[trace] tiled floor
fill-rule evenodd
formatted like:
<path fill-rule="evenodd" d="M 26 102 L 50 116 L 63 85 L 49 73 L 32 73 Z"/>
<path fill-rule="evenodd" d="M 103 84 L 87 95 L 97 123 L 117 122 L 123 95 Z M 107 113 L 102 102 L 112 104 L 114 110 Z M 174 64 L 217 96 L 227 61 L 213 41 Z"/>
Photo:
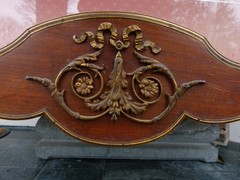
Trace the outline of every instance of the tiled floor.
<path fill-rule="evenodd" d="M 224 159 L 225 163 L 206 163 L 199 161 L 177 161 L 133 160 L 118 160 L 74 159 L 57 159 L 43 160 L 36 157 L 34 150 L 34 145 L 38 142 L 39 138 L 33 129 L 12 129 L 11 133 L 0 140 L 0 179 L 3 180 L 13 179 L 20 180 L 30 180 L 35 179 L 40 180 L 45 179 L 50 180 L 55 179 L 59 180 L 66 179 L 70 180 L 75 179 L 83 180 L 84 179 L 90 180 L 105 179 L 129 179 L 127 180 L 136 179 L 165 179 L 169 180 L 174 179 L 184 179 L 188 180 L 193 179 L 201 179 L 206 180 L 210 179 L 225 180 L 235 180 L 240 179 L 240 144 L 232 143 L 231 142 L 227 148 L 219 148 L 221 157 Z"/>

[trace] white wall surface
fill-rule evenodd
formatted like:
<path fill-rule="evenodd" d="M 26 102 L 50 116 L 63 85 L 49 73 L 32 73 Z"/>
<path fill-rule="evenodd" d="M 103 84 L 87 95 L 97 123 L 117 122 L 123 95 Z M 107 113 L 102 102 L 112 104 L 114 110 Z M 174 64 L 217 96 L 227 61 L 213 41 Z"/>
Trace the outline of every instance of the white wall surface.
<path fill-rule="evenodd" d="M 34 127 L 39 119 L 39 117 L 36 117 L 38 118 L 34 118 L 25 120 L 13 120 L 15 121 L 11 120 L 8 120 L 0 119 L 0 126 L 29 126 Z"/>
<path fill-rule="evenodd" d="M 233 122 L 235 123 L 230 123 L 229 128 L 230 129 L 229 132 L 229 139 L 234 142 L 239 142 L 240 144 L 240 122 Z"/>

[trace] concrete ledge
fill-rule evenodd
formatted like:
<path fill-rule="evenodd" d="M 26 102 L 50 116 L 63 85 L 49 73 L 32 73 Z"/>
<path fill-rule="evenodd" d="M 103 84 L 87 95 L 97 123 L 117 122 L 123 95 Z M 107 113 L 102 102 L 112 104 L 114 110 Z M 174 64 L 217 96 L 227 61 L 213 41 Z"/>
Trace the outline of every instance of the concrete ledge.
<path fill-rule="evenodd" d="M 129 147 L 113 147 L 101 146 L 84 143 L 74 140 L 49 140 L 43 139 L 36 145 L 35 149 L 37 156 L 41 158 L 46 159 L 54 157 L 61 158 L 87 158 L 110 159 L 140 159 L 144 160 L 148 159 L 155 160 L 201 160 L 207 162 L 216 162 L 218 159 L 218 149 L 214 147 L 208 143 L 179 143 L 159 142 L 159 141 L 139 146 Z"/>
<path fill-rule="evenodd" d="M 38 143 L 35 148 L 36 154 L 39 157 L 44 159 L 53 158 L 90 158 L 113 159 L 136 159 L 181 160 L 201 160 L 207 162 L 216 162 L 218 159 L 218 149 L 213 146 L 211 142 L 216 140 L 219 136 L 219 128 L 217 125 L 203 124 L 188 120 L 186 120 L 179 125 L 172 133 L 159 140 L 147 144 L 130 147 L 113 147 L 96 145 L 79 141 L 66 134 L 45 118 L 41 118 L 37 124 L 36 130 L 42 139 Z"/>

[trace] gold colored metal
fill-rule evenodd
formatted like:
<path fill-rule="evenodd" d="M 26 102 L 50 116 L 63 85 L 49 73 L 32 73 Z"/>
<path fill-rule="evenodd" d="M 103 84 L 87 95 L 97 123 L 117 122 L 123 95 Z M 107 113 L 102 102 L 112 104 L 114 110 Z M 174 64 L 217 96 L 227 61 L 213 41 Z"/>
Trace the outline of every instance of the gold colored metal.
<path fill-rule="evenodd" d="M 120 50 L 128 48 L 130 44 L 129 38 L 129 34 L 131 33 L 135 33 L 136 34 L 135 43 L 135 47 L 138 51 L 142 51 L 149 47 L 151 48 L 152 52 L 156 54 L 160 52 L 162 48 L 158 48 L 153 42 L 149 41 L 143 41 L 143 35 L 140 28 L 136 25 L 133 25 L 129 26 L 123 30 L 123 36 L 122 34 L 123 42 L 119 40 L 116 41 L 118 34 L 116 27 L 111 23 L 109 22 L 104 22 L 100 24 L 98 28 L 97 34 L 95 37 L 94 33 L 88 31 L 83 34 L 79 37 L 76 35 L 73 36 L 73 40 L 77 43 L 79 44 L 84 42 L 87 38 L 89 38 L 90 44 L 94 49 L 102 49 L 104 45 L 104 36 L 103 34 L 105 30 L 109 30 L 111 32 L 110 43 L 115 48 L 120 51 Z"/>
<path fill-rule="evenodd" d="M 128 92 L 124 91 L 127 87 L 126 73 L 123 69 L 123 60 L 120 52 L 118 52 L 115 58 L 114 63 L 114 67 L 112 71 L 109 76 L 108 86 L 110 89 L 110 91 L 105 91 L 100 97 L 100 99 L 95 100 L 91 102 L 87 102 L 87 106 L 94 110 L 94 111 L 102 109 L 107 109 L 110 115 L 112 115 L 112 120 L 118 120 L 117 116 L 120 116 L 123 111 L 131 112 L 135 114 L 138 114 L 146 110 L 146 108 L 147 104 L 143 103 L 134 102 L 132 97 L 130 96 Z"/>
<path fill-rule="evenodd" d="M 134 52 L 134 53 L 136 56 L 140 61 L 140 62 L 148 64 L 147 66 L 143 66 L 138 68 L 138 69 L 131 73 L 128 74 L 130 75 L 134 75 L 134 79 L 135 77 L 139 82 L 139 75 L 144 73 L 145 72 L 149 70 L 153 70 L 154 72 L 158 72 L 163 74 L 167 76 L 172 82 L 175 90 L 177 89 L 177 84 L 175 79 L 173 75 L 169 69 L 163 64 L 156 60 L 142 55 L 135 51 Z"/>
<path fill-rule="evenodd" d="M 116 19 L 129 19 L 133 20 L 146 22 L 166 27 L 193 38 L 198 41 L 203 43 L 203 44 L 209 52 L 212 55 L 219 61 L 223 63 L 232 68 L 240 70 L 240 66 L 239 63 L 233 61 L 223 56 L 213 48 L 206 38 L 201 35 L 182 26 L 160 19 L 152 17 L 139 14 L 132 13 L 118 12 L 106 12 L 92 12 L 70 15 L 62 17 L 36 25 L 32 27 L 27 30 L 18 38 L 14 41 L 8 45 L 0 49 L 0 57 L 10 52 L 19 46 L 24 42 L 31 36 L 38 32 L 51 27 L 76 21 L 107 18 Z M 5 119 L 14 120 L 23 120 L 43 115 L 47 117 L 65 132 L 74 137 L 81 140 L 97 144 L 121 146 L 134 145 L 146 143 L 153 141 L 166 135 L 174 129 L 182 120 L 186 118 L 190 118 L 196 121 L 207 123 L 226 123 L 238 121 L 240 120 L 240 116 L 231 117 L 223 119 L 220 119 L 213 121 L 210 119 L 200 119 L 196 117 L 188 112 L 183 112 L 170 127 L 155 136 L 131 142 L 110 142 L 112 143 L 92 139 L 82 136 L 70 130 L 57 121 L 50 113 L 45 107 L 36 112 L 25 114 L 18 115 L 4 114 L 0 113 L 0 117 Z"/>
<path fill-rule="evenodd" d="M 184 92 L 195 85 L 206 83 L 202 80 L 197 80 L 182 84 L 178 87 L 177 83 L 172 73 L 166 66 L 155 59 L 139 54 L 137 51 L 141 51 L 146 50 L 148 46 L 152 52 L 156 54 L 160 53 L 161 49 L 156 46 L 152 41 L 143 41 L 143 34 L 137 25 L 131 25 L 124 29 L 123 34 L 123 43 L 120 39 L 116 41 L 118 35 L 116 26 L 109 22 L 104 22 L 99 25 L 96 38 L 93 32 L 86 32 L 78 38 L 75 34 L 72 39 L 79 44 L 84 42 L 87 37 L 89 38 L 91 46 L 98 51 L 80 56 L 74 59 L 61 70 L 54 82 L 46 78 L 27 76 L 26 79 L 38 81 L 48 89 L 51 93 L 51 94 L 61 107 L 72 116 L 78 119 L 85 120 L 90 120 L 98 118 L 108 113 L 111 117 L 112 120 L 117 120 L 119 116 L 124 115 L 134 121 L 142 123 L 152 123 L 157 121 L 166 116 L 170 112 Z M 90 108 L 94 111 L 100 111 L 99 115 L 91 116 L 86 116 L 72 110 L 65 101 L 64 94 L 65 90 L 59 91 L 59 83 L 63 75 L 73 70 L 78 72 L 72 77 L 72 89 L 78 97 L 85 101 L 86 106 Z M 149 119 L 142 119 L 136 118 L 132 115 L 143 113 L 149 105 L 153 104 L 159 101 L 162 95 L 162 84 L 158 78 L 151 76 L 141 79 L 141 75 L 148 71 L 151 73 L 158 73 L 168 78 L 172 82 L 173 90 L 173 95 L 166 95 L 168 98 L 168 103 L 165 109 L 158 115 Z M 90 62 L 96 62 L 104 46 L 104 37 L 103 32 L 108 29 L 111 33 L 110 44 L 118 51 L 115 57 L 114 62 L 113 69 L 109 76 L 109 80 L 107 84 L 109 90 L 102 92 L 104 84 L 103 78 L 101 74 L 102 67 Z M 130 46 L 129 33 L 134 33 L 136 34 L 134 46 L 136 50 L 134 54 L 139 61 L 143 65 L 132 72 L 126 73 L 123 68 L 123 59 L 120 51 L 129 47 Z M 99 76 L 100 84 L 100 88 L 95 95 L 90 95 L 93 88 L 94 90 L 93 82 Z M 133 90 L 134 98 L 129 94 L 127 76 L 131 77 L 132 81 L 131 85 Z M 141 95 L 138 94 L 136 88 L 139 88 Z M 93 78 L 93 73 L 95 74 L 95 78 Z M 134 85 L 138 82 L 138 86 Z M 87 70 L 83 70 L 84 67 Z"/>
<path fill-rule="evenodd" d="M 154 82 L 154 81 L 150 79 L 145 78 L 140 82 L 139 86 L 141 90 L 141 93 L 146 97 L 152 98 L 153 97 L 157 94 L 158 94 L 159 91 L 158 84 Z"/>
<path fill-rule="evenodd" d="M 136 90 L 135 85 L 136 79 L 134 78 L 132 78 L 132 87 L 134 94 L 140 101 L 145 103 L 149 105 L 153 104 L 159 101 L 162 96 L 162 91 L 163 89 L 162 84 L 159 79 L 151 76 L 152 77 L 147 76 L 149 77 L 146 77 L 140 81 L 139 78 L 137 79 L 138 87 L 139 87 L 141 92 L 143 96 L 147 97 L 148 99 L 149 100 L 145 100 L 139 96 Z M 147 96 L 145 93 L 145 91 L 143 89 L 144 87 L 145 86 L 146 87 L 145 83 L 143 82 L 148 81 L 153 82 L 154 89 L 144 89 L 146 90 L 150 93 L 152 92 L 153 96 L 158 98 L 153 99 L 149 96 L 148 98 Z M 143 86 L 142 83 L 143 84 L 145 85 Z"/>
<path fill-rule="evenodd" d="M 134 13 L 118 12 L 108 12 L 94 12 L 82 13 L 71 15 L 66 16 L 58 18 L 33 26 L 28 29 L 20 36 L 14 41 L 8 45 L 0 49 L 0 56 L 3 56 L 16 48 L 26 41 L 28 38 L 36 33 L 48 28 L 51 27 L 76 21 L 96 19 L 102 19 L 106 18 L 117 19 L 127 19 L 147 22 L 152 24 L 157 25 L 163 26 L 188 36 L 202 43 L 211 55 L 215 57 L 218 61 L 232 68 L 240 70 L 240 64 L 225 57 L 215 50 L 211 45 L 206 38 L 199 34 L 182 26 L 160 19 L 153 17 L 148 16 Z M 112 143 L 91 139 L 80 135 L 75 133 L 64 126 L 55 119 L 46 108 L 44 108 L 32 113 L 17 115 L 6 114 L 0 113 L 0 117 L 4 119 L 23 120 L 44 115 L 57 125 L 57 126 L 70 135 L 78 139 L 88 142 L 104 145 L 110 145 L 121 146 L 134 145 L 146 143 L 153 141 L 162 137 L 166 135 L 172 131 L 182 120 L 186 118 L 190 118 L 193 120 L 202 122 L 207 123 L 226 123 L 238 121 L 240 120 L 240 116 L 231 117 L 222 119 L 215 119 L 214 121 L 210 119 L 200 119 L 193 115 L 188 112 L 182 112 L 172 125 L 172 126 L 160 133 L 155 136 L 131 142 L 122 142 Z"/>
<path fill-rule="evenodd" d="M 93 90 L 93 84 L 92 86 L 93 80 L 88 77 L 84 77 L 82 78 L 78 78 L 78 80 L 75 84 L 74 86 L 77 92 L 78 93 L 82 95 L 85 95 L 90 93 L 91 91 L 92 88 Z"/>

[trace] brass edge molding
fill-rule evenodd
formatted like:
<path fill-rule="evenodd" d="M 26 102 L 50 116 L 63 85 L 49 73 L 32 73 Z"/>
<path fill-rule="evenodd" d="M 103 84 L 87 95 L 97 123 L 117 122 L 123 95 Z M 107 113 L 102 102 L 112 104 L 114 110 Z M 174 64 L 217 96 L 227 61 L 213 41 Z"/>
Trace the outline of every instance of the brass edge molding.
<path fill-rule="evenodd" d="M 170 28 L 194 38 L 197 40 L 201 41 L 209 52 L 220 61 L 229 66 L 236 69 L 240 70 L 240 64 L 231 60 L 227 58 L 222 55 L 212 47 L 205 37 L 191 30 L 184 27 L 171 22 L 154 17 L 135 13 L 121 12 L 108 11 L 104 12 L 89 12 L 69 15 L 44 22 L 36 25 L 29 28 L 21 35 L 18 38 L 8 45 L 0 49 L 0 57 L 6 54 L 14 49 L 20 45 L 33 34 L 38 32 L 44 29 L 54 26 L 70 22 L 84 20 L 88 19 L 111 18 L 120 18 L 138 20 L 149 22 L 160 25 Z M 46 111 L 40 111 L 31 114 L 19 115 L 12 115 L 0 114 L 0 117 L 6 119 L 23 119 L 35 117 L 41 114 Z M 224 119 L 220 119 L 215 123 L 224 123 L 227 121 L 233 122 L 239 120 L 238 116 L 228 119 L 229 120 Z M 210 120 L 201 120 L 201 122 L 207 122 Z M 189 115 L 190 119 L 193 116 Z M 192 118 L 195 119 L 200 120 L 197 118 Z"/>
<path fill-rule="evenodd" d="M 71 136 L 75 138 L 80 139 L 83 141 L 99 145 L 112 146 L 130 146 L 144 144 L 150 142 L 151 142 L 166 135 L 172 131 L 185 117 L 185 114 L 181 114 L 174 124 L 172 126 L 156 136 L 139 141 L 135 141 L 126 143 L 125 142 L 119 143 L 111 143 L 100 141 L 98 141 L 84 137 L 77 135 L 79 134 L 74 133 L 68 129 L 67 129 L 60 123 L 49 113 L 47 109 L 43 109 L 37 112 L 37 113 L 25 115 L 14 115 L 8 116 L 10 115 L 0 114 L 1 119 L 2 118 L 18 120 L 22 120 L 26 118 L 26 117 L 29 118 L 38 117 L 36 116 L 44 115 L 48 118 L 55 124 L 57 125 L 57 127 L 61 129 L 65 132 Z"/>
<path fill-rule="evenodd" d="M 212 124 L 213 123 L 207 120 L 201 119 L 200 119 L 186 112 L 182 112 L 173 124 L 167 129 L 161 133 L 155 136 L 138 141 L 131 142 L 125 143 L 126 142 L 118 143 L 114 143 L 110 144 L 109 142 L 98 141 L 84 137 L 82 137 L 75 133 L 65 128 L 61 123 L 57 122 L 55 118 L 49 113 L 47 109 L 43 109 L 35 113 L 28 115 L 14 115 L 10 116 L 8 115 L 0 114 L 0 117 L 3 118 L 9 119 L 11 118 L 15 120 L 21 120 L 25 118 L 31 118 L 36 117 L 41 115 L 45 115 L 48 118 L 55 124 L 57 125 L 57 127 L 61 129 L 65 132 L 71 136 L 86 142 L 88 142 L 99 145 L 112 146 L 130 146 L 144 144 L 151 142 L 160 138 L 170 133 L 180 122 L 186 118 L 190 118 L 193 120 L 200 122 L 206 123 L 210 123 Z M 216 123 L 225 123 L 230 120 L 232 122 L 240 120 L 240 116 L 238 116 L 231 119 L 222 119 L 222 120 L 218 122 L 213 122 Z"/>
<path fill-rule="evenodd" d="M 118 18 L 138 20 L 149 22 L 167 27 L 194 38 L 197 40 L 201 41 L 209 52 L 216 58 L 220 61 L 229 66 L 233 68 L 238 69 L 240 70 L 240 63 L 238 63 L 227 58 L 222 55 L 216 50 L 215 50 L 205 37 L 189 29 L 174 23 L 165 20 L 150 16 L 135 13 L 121 12 L 108 11 L 104 12 L 89 12 L 70 15 L 65 16 L 44 22 L 36 25 L 29 28 L 21 35 L 18 38 L 8 45 L 0 49 L 0 57 L 16 48 L 17 47 L 33 34 L 46 28 L 66 23 L 74 21 L 84 20 L 88 19 L 111 18 Z"/>
<path fill-rule="evenodd" d="M 44 108 L 40 110 L 33 113 L 28 114 L 14 115 L 4 114 L 0 113 L 0 118 L 4 118 L 1 120 L 26 120 L 32 118 L 39 117 L 44 114 L 47 110 L 48 109 Z"/>
<path fill-rule="evenodd" d="M 229 66 L 236 69 L 240 70 L 240 66 L 239 63 L 234 62 L 227 58 L 223 56 L 212 47 L 205 37 L 188 29 L 178 25 L 171 23 L 167 21 L 143 15 L 137 14 L 133 14 L 118 12 L 97 12 L 93 13 L 87 13 L 71 15 L 45 22 L 38 25 L 32 27 L 27 30 L 19 37 L 14 41 L 8 45 L 0 49 L 0 56 L 3 56 L 17 47 L 33 34 L 46 28 L 74 21 L 82 20 L 84 19 L 105 18 L 109 17 L 113 18 L 117 18 L 134 19 L 153 23 L 161 25 L 177 31 L 192 37 L 202 42 L 208 51 L 215 57 L 220 61 Z M 53 122 L 58 125 L 58 127 L 62 129 L 70 135 L 84 141 L 91 142 L 97 144 L 105 145 L 124 146 L 141 144 L 149 142 L 157 139 L 167 134 L 179 124 L 182 120 L 186 118 L 190 118 L 196 121 L 207 123 L 221 123 L 232 122 L 240 120 L 240 116 L 232 117 L 231 118 L 219 119 L 214 122 L 208 119 L 200 119 L 186 112 L 182 112 L 172 125 L 172 126 L 167 129 L 161 133 L 156 135 L 157 136 L 152 137 L 139 141 L 130 142 L 125 144 L 123 141 L 123 143 L 109 144 L 110 143 L 100 141 L 100 142 L 80 136 L 67 129 L 55 120 L 55 118 L 49 113 L 47 109 L 42 109 L 34 113 L 19 115 L 14 115 L 0 114 L 0 118 L 8 119 L 21 120 L 36 117 L 41 115 L 45 115 Z"/>
<path fill-rule="evenodd" d="M 82 137 L 77 134 L 70 131 L 63 126 L 62 127 L 61 123 L 57 122 L 54 117 L 53 117 L 46 111 L 43 113 L 54 123 L 61 129 L 65 132 L 73 137 L 78 138 L 76 139 L 80 139 L 83 141 L 88 142 L 99 145 L 112 146 L 130 146 L 144 144 L 151 142 L 164 136 L 170 133 L 182 120 L 186 118 L 187 115 L 184 113 L 180 114 L 179 118 L 177 119 L 176 120 L 174 124 L 164 131 L 162 133 L 158 134 L 155 136 L 138 141 L 128 142 L 129 143 L 124 142 L 114 143 L 115 142 L 110 143 L 108 142 L 98 141 L 84 137 Z"/>

